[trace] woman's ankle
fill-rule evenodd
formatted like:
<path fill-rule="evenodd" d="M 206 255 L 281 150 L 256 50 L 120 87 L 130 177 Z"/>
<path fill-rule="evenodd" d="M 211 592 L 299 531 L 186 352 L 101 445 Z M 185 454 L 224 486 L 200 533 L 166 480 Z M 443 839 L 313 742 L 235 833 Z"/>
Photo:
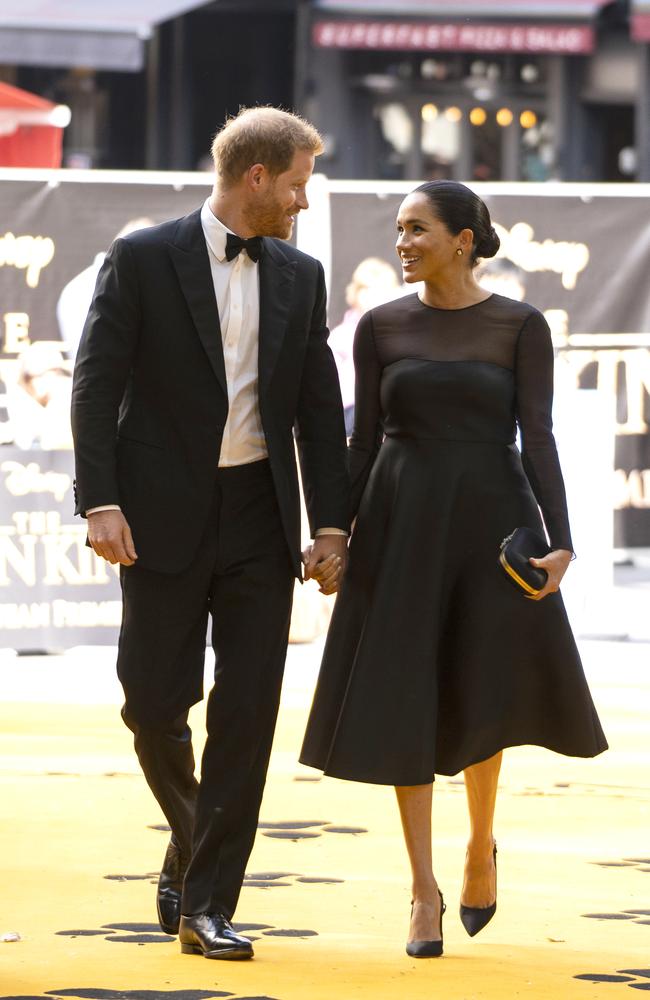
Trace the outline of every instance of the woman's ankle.
<path fill-rule="evenodd" d="M 467 854 L 475 859 L 492 856 L 496 843 L 492 834 L 479 837 L 471 837 L 468 842 L 467 847 Z"/>
<path fill-rule="evenodd" d="M 423 886 L 412 887 L 412 902 L 420 904 L 437 905 L 439 898 L 439 890 L 436 882 Z"/>

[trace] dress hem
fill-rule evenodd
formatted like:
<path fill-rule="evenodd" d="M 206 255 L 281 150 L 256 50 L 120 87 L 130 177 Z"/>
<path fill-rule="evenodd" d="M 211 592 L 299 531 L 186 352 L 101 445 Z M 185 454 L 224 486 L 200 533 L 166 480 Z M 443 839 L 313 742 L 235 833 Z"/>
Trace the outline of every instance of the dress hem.
<path fill-rule="evenodd" d="M 344 769 L 332 768 L 328 765 L 324 767 L 302 757 L 299 758 L 299 763 L 322 772 L 324 776 L 355 782 L 388 786 L 414 786 L 434 783 L 437 775 L 445 777 L 454 777 L 466 769 L 490 758 L 506 749 L 523 746 L 536 746 L 564 756 L 586 759 L 592 759 L 609 749 L 607 742 L 592 751 L 586 752 L 579 752 L 575 750 L 569 750 L 538 741 L 524 741 L 520 742 L 509 742 L 499 746 L 492 751 L 461 765 L 455 770 L 438 770 L 432 776 L 406 780 L 402 777 L 382 778 L 375 776 L 354 776 L 349 773 L 343 773 Z"/>

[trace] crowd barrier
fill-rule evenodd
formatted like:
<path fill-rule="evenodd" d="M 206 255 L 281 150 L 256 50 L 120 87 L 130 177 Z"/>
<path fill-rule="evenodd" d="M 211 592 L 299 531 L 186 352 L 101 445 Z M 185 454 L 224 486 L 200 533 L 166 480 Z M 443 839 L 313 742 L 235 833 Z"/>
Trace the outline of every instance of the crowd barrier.
<path fill-rule="evenodd" d="M 0 170 L 0 558 L 0 646 L 21 649 L 58 649 L 80 644 L 115 643 L 120 625 L 119 575 L 86 547 L 84 523 L 73 515 L 71 488 L 73 471 L 66 411 L 71 367 L 99 267 L 108 246 L 117 234 L 186 214 L 201 204 L 212 187 L 209 174 Z M 499 257 L 480 273 L 485 287 L 527 300 L 545 312 L 551 327 L 558 360 L 558 438 L 565 465 L 583 565 L 590 567 L 584 586 L 597 579 L 610 586 L 613 546 L 627 550 L 650 547 L 650 287 L 646 278 L 650 186 L 549 184 L 477 184 L 473 186 L 487 202 L 502 243 Z M 343 182 L 316 175 L 310 185 L 310 210 L 299 217 L 297 245 L 321 259 L 328 278 L 330 325 L 343 334 L 360 309 L 388 295 L 406 294 L 395 268 L 395 218 L 400 201 L 414 185 L 402 182 Z M 298 591 L 293 636 L 305 641 L 323 630 L 330 606 L 305 587 Z M 362 287 L 359 274 L 380 274 L 381 287 Z M 45 406 L 34 387 L 49 378 Z M 381 268 L 358 268 L 370 259 L 380 260 Z"/>

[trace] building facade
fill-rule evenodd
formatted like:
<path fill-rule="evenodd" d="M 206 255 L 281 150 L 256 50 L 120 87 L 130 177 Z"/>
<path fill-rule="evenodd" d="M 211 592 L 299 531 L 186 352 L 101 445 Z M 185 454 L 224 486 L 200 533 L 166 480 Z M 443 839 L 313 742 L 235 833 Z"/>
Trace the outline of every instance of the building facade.
<path fill-rule="evenodd" d="M 510 180 L 632 181 L 650 179 L 649 28 L 650 8 L 603 0 L 456 0 L 452 3 L 423 0 L 316 0 L 302 14 L 300 49 L 305 55 L 297 85 L 299 103 L 328 136 L 326 172 L 335 177 L 368 177 L 390 179 L 452 177 L 465 180 Z"/>
<path fill-rule="evenodd" d="M 73 119 L 65 135 L 64 163 L 69 166 L 138 169 L 196 169 L 208 165 L 207 154 L 215 127 L 243 104 L 268 103 L 300 109 L 327 137 L 321 168 L 333 178 L 411 179 L 447 176 L 467 180 L 529 180 L 620 181 L 650 180 L 650 0 L 302 0 L 138 0 L 106 6 L 101 0 L 72 0 L 63 7 L 54 0 L 5 0 L 0 11 L 0 78 L 71 107 Z"/>

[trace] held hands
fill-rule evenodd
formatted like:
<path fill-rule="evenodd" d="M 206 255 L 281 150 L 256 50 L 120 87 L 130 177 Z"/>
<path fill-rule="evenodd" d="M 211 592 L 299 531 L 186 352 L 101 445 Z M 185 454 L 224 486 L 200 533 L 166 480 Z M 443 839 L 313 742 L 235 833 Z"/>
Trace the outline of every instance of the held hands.
<path fill-rule="evenodd" d="M 319 583 L 319 592 L 329 595 L 338 591 L 347 563 L 347 537 L 343 535 L 326 535 L 317 536 L 312 545 L 303 552 L 304 574 L 305 580 L 314 579 Z"/>
<path fill-rule="evenodd" d="M 531 595 L 530 599 L 538 601 L 542 599 L 549 594 L 557 591 L 570 562 L 573 554 L 569 550 L 560 549 L 552 552 L 540 559 L 532 557 L 529 560 L 530 564 L 537 568 L 545 570 L 548 574 L 548 579 L 543 589 L 535 596 Z"/>
<path fill-rule="evenodd" d="M 113 564 L 118 563 L 130 567 L 136 561 L 137 557 L 130 528 L 122 512 L 118 510 L 97 511 L 88 515 L 88 539 L 95 553 Z"/>

